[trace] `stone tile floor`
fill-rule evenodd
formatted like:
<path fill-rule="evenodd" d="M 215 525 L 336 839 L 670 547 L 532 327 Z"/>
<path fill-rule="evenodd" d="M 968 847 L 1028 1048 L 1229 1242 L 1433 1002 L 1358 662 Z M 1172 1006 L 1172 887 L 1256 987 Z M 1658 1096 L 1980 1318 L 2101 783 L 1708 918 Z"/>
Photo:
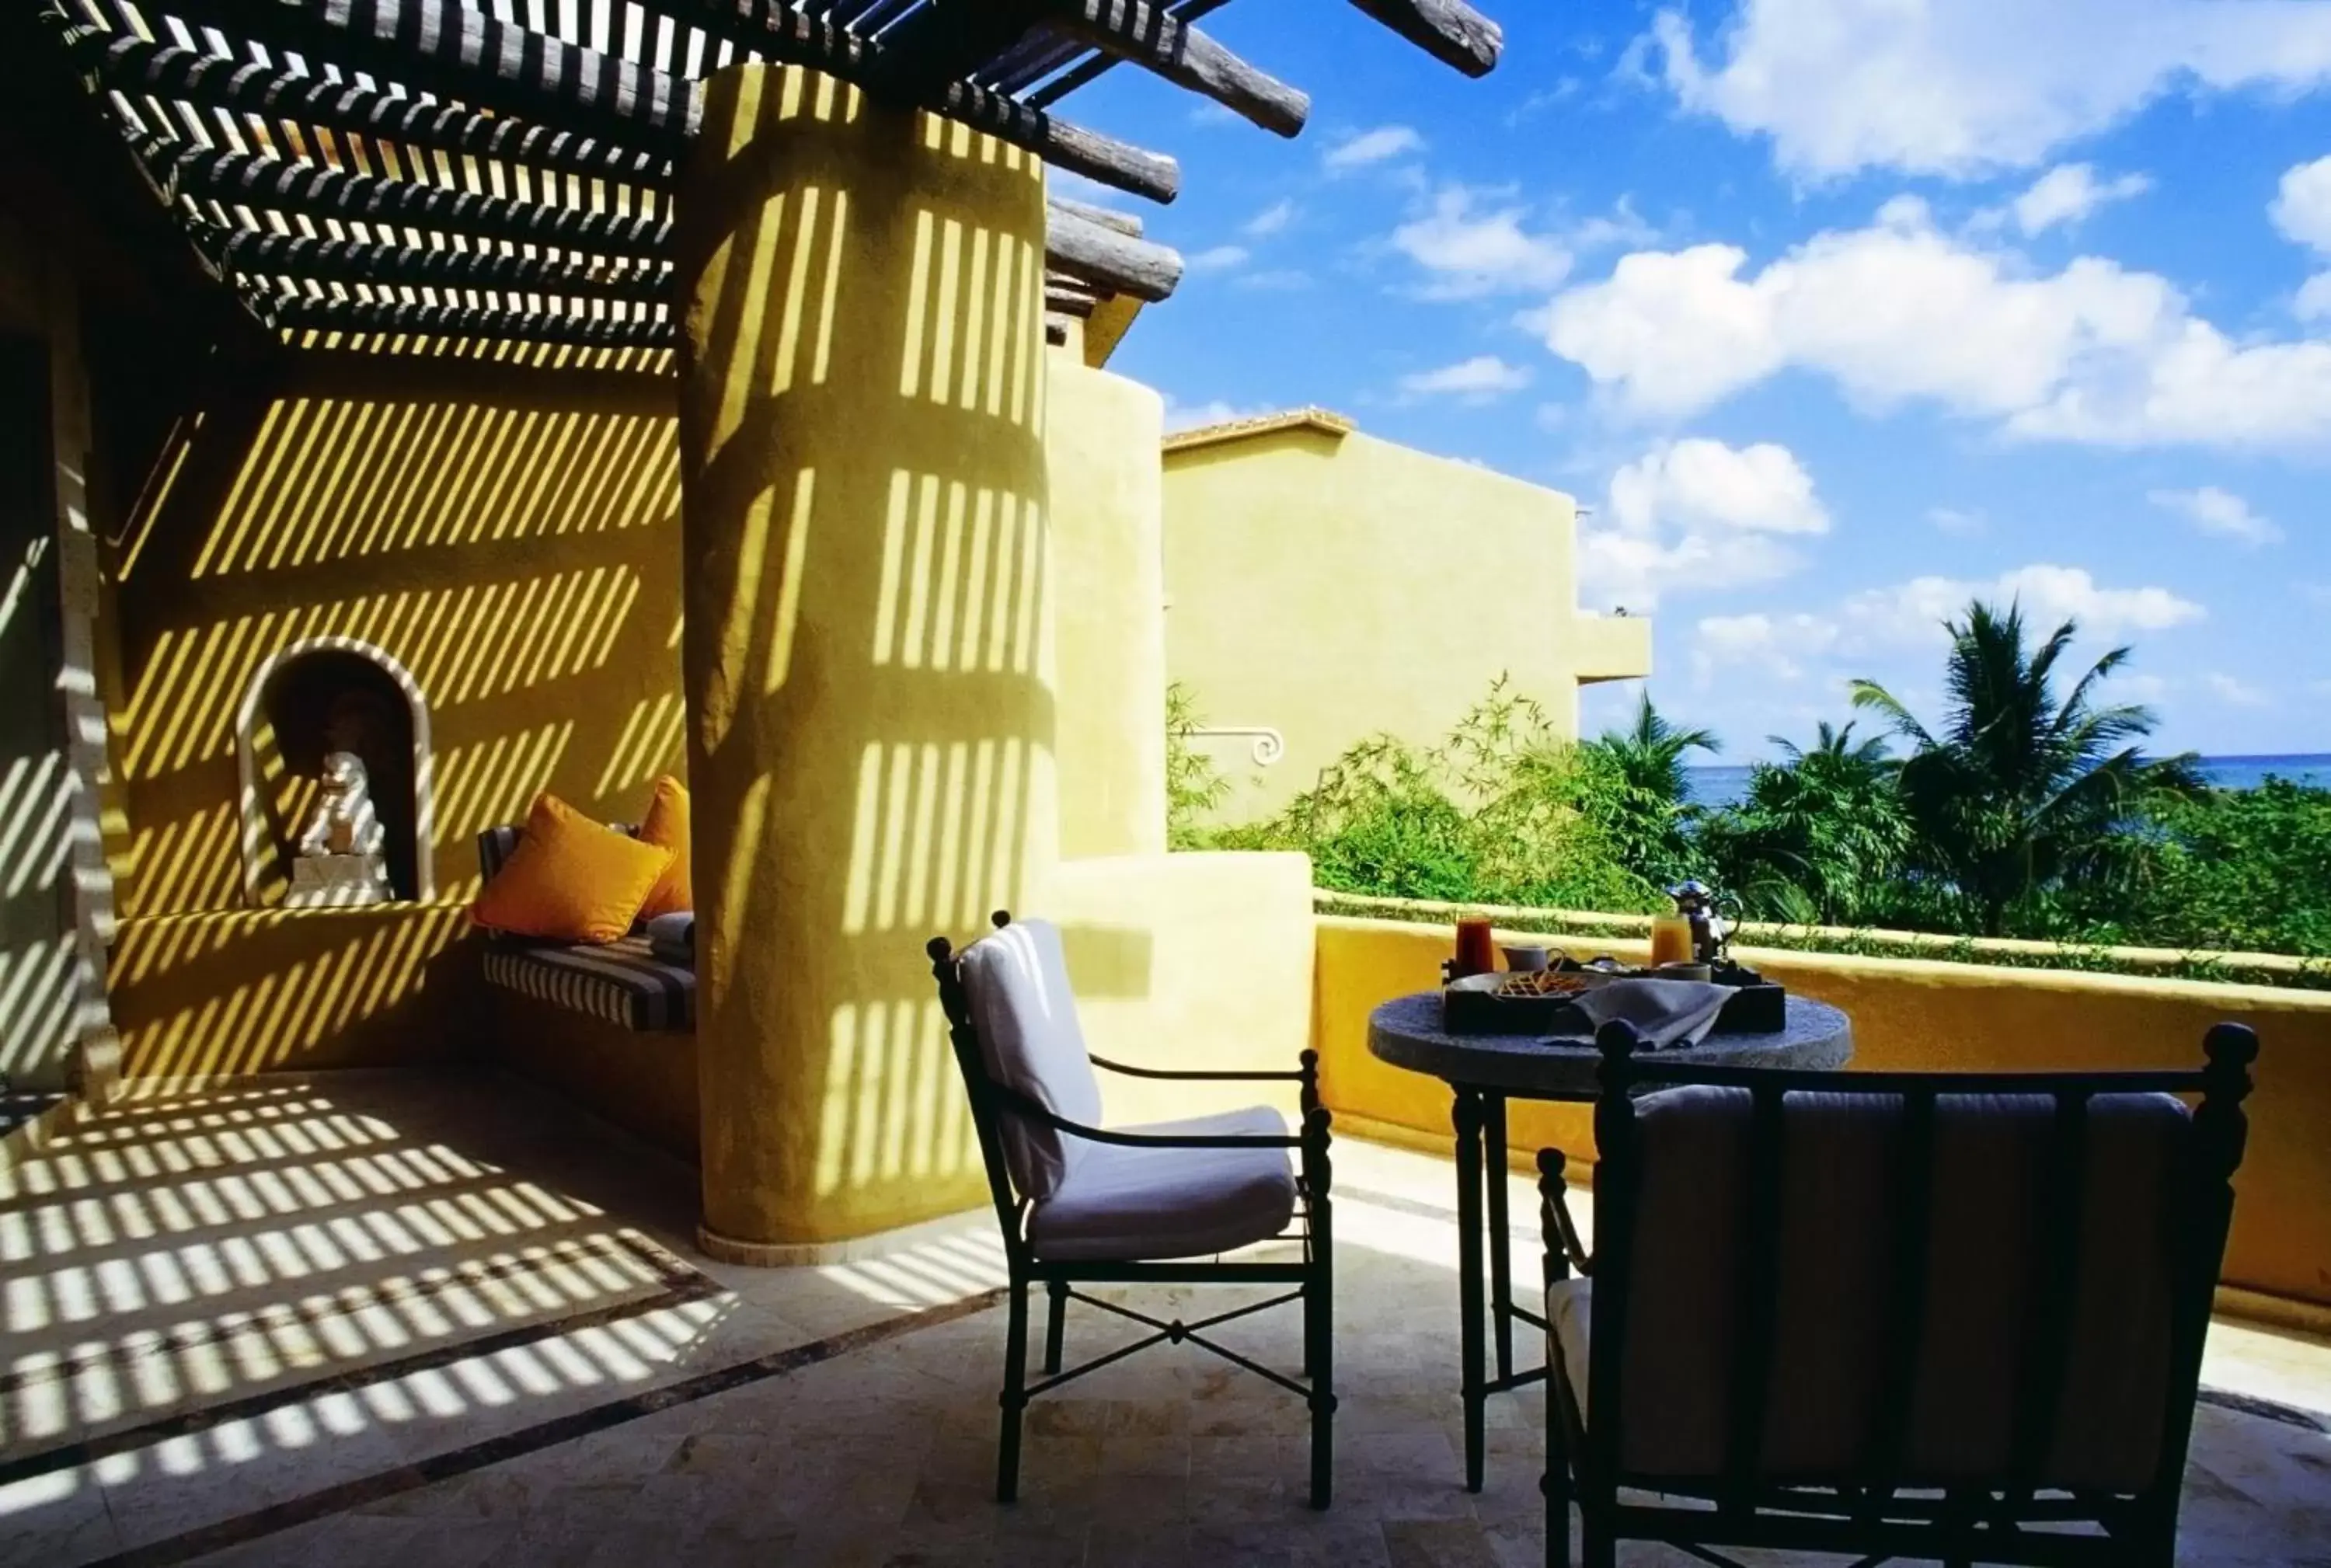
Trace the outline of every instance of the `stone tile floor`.
<path fill-rule="evenodd" d="M 1338 1501 L 1324 1516 L 1304 1508 L 1304 1413 L 1293 1399 L 1194 1350 L 1158 1348 L 1099 1373 L 1032 1409 L 1020 1505 L 992 1503 L 1001 1254 L 984 1212 L 924 1229 L 864 1262 L 775 1272 L 726 1269 L 693 1251 L 694 1174 L 522 1086 L 493 1077 L 351 1075 L 141 1096 L 0 1164 L 0 1568 L 21 1564 L 1504 1564 L 1543 1561 L 1538 1392 L 1492 1401 L 1488 1486 L 1469 1496 L 1460 1483 L 1451 1173 L 1440 1160 L 1349 1140 L 1338 1147 Z M 2187 1490 L 2184 1562 L 2331 1565 L 2331 1345 L 2224 1323 L 2214 1331 Z M 1297 1319 L 1280 1311 L 1223 1331 L 1242 1350 L 1294 1364 Z M 1118 1343 L 1130 1326 L 1088 1310 L 1070 1314 L 1070 1355 Z M 1148 1310 L 1194 1316 L 1235 1296 L 1152 1289 L 1127 1297 Z M 1534 1195 L 1515 1178 L 1517 1276 L 1535 1277 Z M 1644 1547 L 1629 1563 L 1687 1561 Z"/>

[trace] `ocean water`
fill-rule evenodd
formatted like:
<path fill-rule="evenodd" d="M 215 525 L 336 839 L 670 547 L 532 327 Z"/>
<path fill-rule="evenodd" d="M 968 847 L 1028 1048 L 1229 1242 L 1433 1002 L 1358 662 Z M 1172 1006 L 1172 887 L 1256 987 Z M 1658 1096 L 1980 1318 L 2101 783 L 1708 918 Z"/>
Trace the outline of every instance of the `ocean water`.
<path fill-rule="evenodd" d="M 2269 755 L 2234 755 L 2201 758 L 2200 770 L 2206 783 L 2215 787 L 2230 789 L 2257 788 L 2269 774 L 2314 787 L 2331 788 L 2331 754 L 2291 754 Z M 1745 794 L 1750 768 L 1738 765 L 1697 766 L 1688 770 L 1690 797 L 1695 803 L 1712 808 L 1736 803 Z"/>

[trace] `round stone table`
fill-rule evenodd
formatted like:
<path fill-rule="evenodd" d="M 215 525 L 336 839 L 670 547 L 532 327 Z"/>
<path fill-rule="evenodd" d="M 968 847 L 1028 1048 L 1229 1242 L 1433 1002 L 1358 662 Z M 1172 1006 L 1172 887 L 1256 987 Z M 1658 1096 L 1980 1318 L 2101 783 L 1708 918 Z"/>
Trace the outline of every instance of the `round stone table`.
<path fill-rule="evenodd" d="M 1453 1091 L 1460 1240 L 1460 1344 L 1468 1489 L 1478 1492 L 1482 1484 L 1486 1397 L 1543 1380 L 1545 1367 L 1513 1371 L 1513 1325 L 1518 1319 L 1545 1332 L 1543 1317 L 1513 1303 L 1507 1180 L 1507 1103 L 1510 1098 L 1589 1102 L 1596 1098 L 1600 1058 L 1591 1036 L 1448 1034 L 1441 1027 L 1441 993 L 1435 991 L 1394 998 L 1370 1013 L 1369 1049 L 1377 1060 L 1445 1080 Z M 1851 1028 L 1846 1014 L 1832 1005 L 1793 995 L 1786 999 L 1785 1027 L 1777 1032 L 1711 1034 L 1697 1045 L 1642 1053 L 1664 1064 L 1811 1069 L 1843 1068 L 1851 1056 Z M 1486 1313 L 1494 1334 L 1497 1375 L 1489 1376 L 1484 1339 L 1484 1230 L 1489 1237 Z"/>

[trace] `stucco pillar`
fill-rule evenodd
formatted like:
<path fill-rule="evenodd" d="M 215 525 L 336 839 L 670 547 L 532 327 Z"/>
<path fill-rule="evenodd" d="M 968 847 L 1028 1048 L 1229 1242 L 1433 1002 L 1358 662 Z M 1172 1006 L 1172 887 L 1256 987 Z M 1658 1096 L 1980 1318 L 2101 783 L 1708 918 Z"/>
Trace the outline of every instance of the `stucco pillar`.
<path fill-rule="evenodd" d="M 931 116 L 888 111 L 830 79 L 795 68 L 745 64 L 714 75 L 676 196 L 685 587 L 683 655 L 694 822 L 705 1245 L 718 1257 L 770 1264 L 835 1257 L 841 1242 L 977 1202 L 978 1156 L 922 952 L 929 934 L 973 934 L 992 908 L 1022 907 L 1056 854 L 1042 326 L 1044 204 L 1041 169 L 1028 156 Z"/>
<path fill-rule="evenodd" d="M 1161 398 L 1146 386 L 1085 366 L 1070 348 L 1049 350 L 1051 388 L 1047 423 L 1060 666 L 1059 772 L 1061 782 L 1061 854 L 1067 859 L 1165 852 L 1166 803 L 1164 708 L 1166 667 L 1162 544 Z"/>

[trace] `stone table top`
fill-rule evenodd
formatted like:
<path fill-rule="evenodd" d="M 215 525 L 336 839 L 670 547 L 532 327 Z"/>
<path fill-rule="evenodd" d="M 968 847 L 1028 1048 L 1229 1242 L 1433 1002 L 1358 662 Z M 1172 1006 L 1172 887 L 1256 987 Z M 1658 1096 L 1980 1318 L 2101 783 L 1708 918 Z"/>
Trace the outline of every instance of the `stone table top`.
<path fill-rule="evenodd" d="M 1494 1090 L 1522 1098 L 1584 1100 L 1595 1098 L 1600 1059 L 1591 1036 L 1449 1034 L 1441 1027 L 1441 993 L 1433 990 L 1399 997 L 1380 1004 L 1370 1013 L 1369 1049 L 1378 1060 L 1466 1087 Z M 1711 1034 L 1698 1045 L 1648 1053 L 1663 1061 L 1694 1062 L 1711 1066 L 1826 1069 L 1842 1067 L 1851 1056 L 1851 1030 L 1847 1014 L 1829 1004 L 1792 994 L 1786 998 L 1786 1025 L 1778 1032 Z"/>

